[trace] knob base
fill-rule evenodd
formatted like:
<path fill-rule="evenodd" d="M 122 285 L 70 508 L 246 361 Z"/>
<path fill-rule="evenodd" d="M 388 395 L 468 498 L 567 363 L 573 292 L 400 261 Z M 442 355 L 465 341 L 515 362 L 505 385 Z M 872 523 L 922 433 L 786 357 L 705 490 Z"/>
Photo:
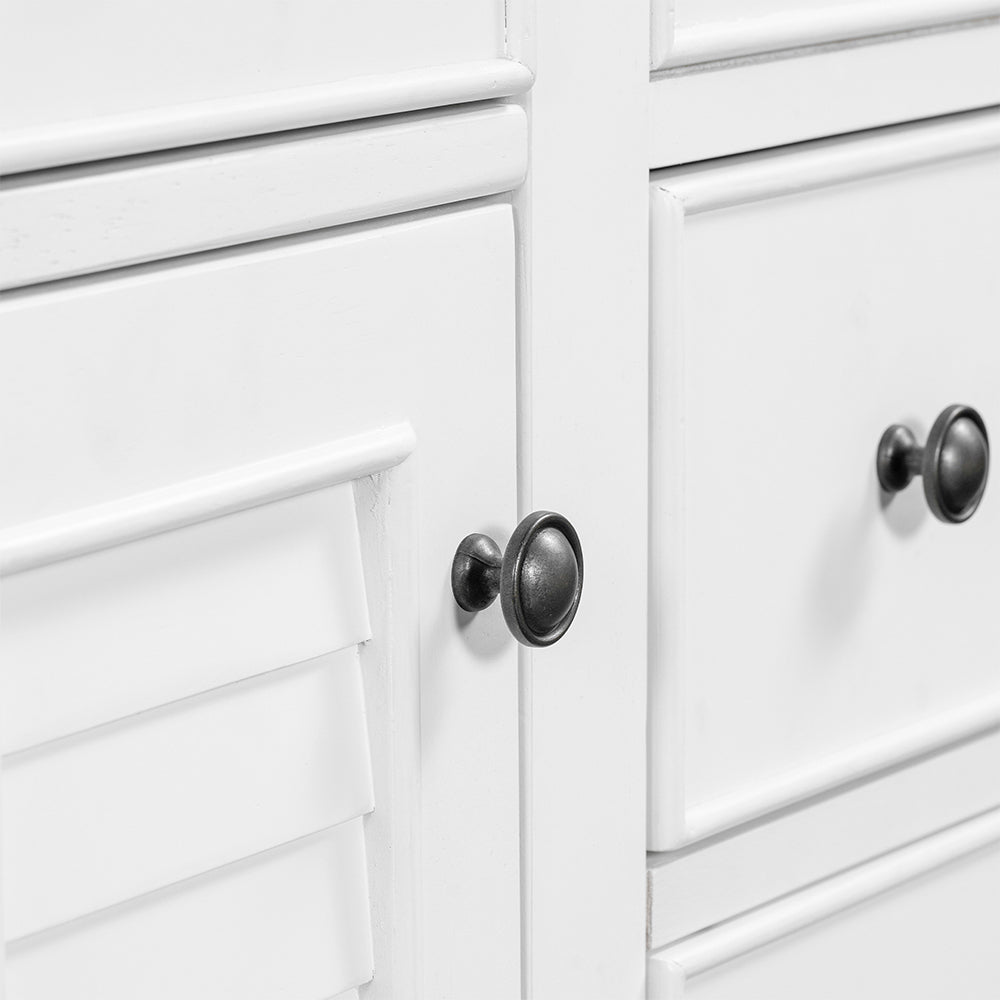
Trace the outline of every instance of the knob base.
<path fill-rule="evenodd" d="M 884 432 L 878 446 L 876 462 L 877 473 L 880 484 L 885 491 L 891 493 L 899 492 L 907 487 L 915 476 L 921 472 L 922 454 L 923 450 L 910 430 L 903 425 L 893 424 Z"/>
<path fill-rule="evenodd" d="M 486 609 L 496 600 L 501 588 L 502 553 L 495 540 L 483 534 L 475 533 L 467 536 L 460 542 L 453 559 L 451 574 L 452 591 L 457 604 L 466 612 L 476 612 Z"/>

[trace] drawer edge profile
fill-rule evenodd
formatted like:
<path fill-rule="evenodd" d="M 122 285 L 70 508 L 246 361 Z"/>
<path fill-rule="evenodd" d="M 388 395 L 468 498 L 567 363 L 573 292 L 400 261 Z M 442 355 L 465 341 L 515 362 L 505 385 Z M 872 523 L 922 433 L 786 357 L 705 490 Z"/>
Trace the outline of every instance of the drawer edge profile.
<path fill-rule="evenodd" d="M 0 173 L 7 174 L 254 135 L 517 95 L 529 89 L 534 78 L 526 66 L 509 59 L 491 59 L 430 68 L 358 77 L 346 81 L 170 106 L 158 109 L 14 130 L 0 140 Z"/>

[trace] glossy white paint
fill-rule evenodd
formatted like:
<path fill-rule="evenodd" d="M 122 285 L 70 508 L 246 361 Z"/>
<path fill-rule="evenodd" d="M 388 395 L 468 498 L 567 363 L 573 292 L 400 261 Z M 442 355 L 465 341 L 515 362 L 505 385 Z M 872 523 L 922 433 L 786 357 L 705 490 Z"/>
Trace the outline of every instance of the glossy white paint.
<path fill-rule="evenodd" d="M 847 996 L 876 1000 L 891 996 L 936 1000 L 941 996 L 990 997 L 996 979 L 995 932 L 1000 913 L 1000 813 L 991 812 L 698 935 L 650 956 L 649 1000 L 763 1000 L 774 997 L 807 997 L 825 1000 Z"/>
<path fill-rule="evenodd" d="M 320 833 L 43 933 L 7 944 L 6 983 L 8 1000 L 61 1000 L 69 995 L 84 1000 L 173 1000 L 181 996 L 201 1000 L 230 996 L 248 1000 L 329 996 L 369 981 L 373 971 L 369 928 L 363 820 L 357 819 Z"/>
<path fill-rule="evenodd" d="M 918 30 L 1000 15 L 1000 4 L 992 0 L 821 0 L 652 0 L 652 68 L 660 69 L 736 58 L 776 51 Z"/>
<path fill-rule="evenodd" d="M 995 19 L 931 34 L 919 32 L 861 42 L 850 42 L 655 74 L 650 87 L 650 167 L 663 167 L 917 119 L 953 113 L 1000 103 L 1000 75 L 995 71 L 996 53 L 1000 48 L 1000 26 Z M 928 72 L 928 66 L 940 67 L 938 72 Z"/>
<path fill-rule="evenodd" d="M 4 753 L 22 749 L 187 696 L 362 642 L 370 635 L 352 487 L 349 483 L 269 504 L 4 578 L 0 723 Z M 122 517 L 117 523 L 104 506 L 99 525 L 125 532 L 137 525 L 136 512 L 157 507 L 140 501 L 109 506 Z M 71 553 L 75 539 L 97 540 L 91 511 L 83 511 L 61 536 Z M 160 506 L 157 513 L 165 519 L 180 508 Z M 201 502 L 220 494 L 189 492 Z"/>
<path fill-rule="evenodd" d="M 352 648 L 98 727 L 80 735 L 3 758 L 3 875 L 6 935 L 13 940 L 368 813 L 374 807 L 358 652 Z"/>
<path fill-rule="evenodd" d="M 8 178 L 0 189 L 0 287 L 12 287 L 228 245 L 358 221 L 509 190 L 523 180 L 527 159 L 527 123 L 521 107 L 492 105 L 389 117 L 379 121 L 320 127 L 243 140 Z"/>
<path fill-rule="evenodd" d="M 344 82 L 348 93 L 364 87 L 383 88 L 404 73 L 422 73 L 424 79 L 439 73 L 475 77 L 470 63 L 500 60 L 504 53 L 503 5 L 497 0 L 434 0 L 419 7 L 399 0 L 351 1 L 331 5 L 273 0 L 222 0 L 208 8 L 194 0 L 181 0 L 167 11 L 150 0 L 113 0 L 87 13 L 54 0 L 16 0 L 8 7 L 2 54 L 2 85 L 5 92 L 19 92 L 20 100 L 6 104 L 0 124 L 15 149 L 34 135 L 47 138 L 58 132 L 84 134 L 85 124 L 105 132 L 116 115 L 144 116 L 141 131 L 152 131 L 165 117 L 218 101 L 236 107 L 273 101 L 263 95 L 287 94 L 296 88 L 325 87 Z M 93 158 L 76 148 L 65 162 Z M 172 137 L 164 146 L 205 139 Z M 363 107 L 356 117 L 382 113 L 375 107 Z M 275 126 L 265 123 L 255 131 L 269 131 Z"/>
<path fill-rule="evenodd" d="M 991 651 L 998 645 L 991 564 L 982 554 L 995 542 L 998 508 L 989 496 L 975 519 L 958 528 L 934 521 L 918 487 L 881 504 L 872 458 L 884 426 L 905 419 L 924 434 L 939 410 L 954 400 L 970 401 L 991 417 L 1000 406 L 983 319 L 1000 309 L 993 273 L 1000 247 L 1000 174 L 996 112 L 966 118 L 653 175 L 652 362 L 653 395 L 651 646 L 650 847 L 671 849 L 992 727 L 1000 718 L 1000 698 Z"/>
<path fill-rule="evenodd" d="M 820 880 L 1000 805 L 996 776 L 1000 771 L 1000 731 L 994 730 L 982 737 L 790 809 L 746 827 L 678 851 L 649 855 L 648 947 L 657 949 Z"/>
<path fill-rule="evenodd" d="M 516 651 L 496 607 L 472 620 L 456 616 L 447 578 L 454 547 L 468 530 L 490 530 L 503 542 L 516 520 L 513 226 L 509 204 L 481 204 L 224 251 L 6 294 L 3 299 L 3 426 L 14 427 L 28 399 L 33 416 L 31 442 L 16 434 L 0 437 L 0 458 L 19 486 L 3 493 L 3 524 L 13 527 L 51 516 L 76 526 L 94 523 L 87 508 L 109 504 L 126 520 L 96 533 L 118 547 L 4 578 L 4 588 L 78 564 L 81 578 L 104 558 L 124 557 L 134 581 L 158 563 L 121 555 L 168 542 L 175 547 L 188 532 L 228 533 L 221 526 L 320 498 L 322 490 L 183 528 L 193 481 L 264 461 L 306 479 L 314 492 L 329 472 L 324 460 L 299 467 L 297 455 L 394 427 L 380 465 L 356 463 L 358 512 L 317 510 L 311 525 L 331 533 L 312 551 L 328 572 L 337 570 L 338 535 L 356 516 L 364 542 L 366 582 L 383 632 L 361 655 L 367 693 L 379 716 L 372 728 L 378 842 L 373 849 L 373 909 L 351 917 L 351 937 L 309 903 L 248 888 L 223 939 L 202 941 L 206 926 L 230 919 L 230 910 L 192 903 L 205 917 L 192 925 L 191 958 L 163 978 L 165 995 L 198 995 L 182 978 L 190 974 L 212 996 L 329 996 L 352 984 L 322 973 L 369 930 L 390 974 L 419 995 L 508 998 L 519 989 Z M 114 965 L 117 949 L 148 958 L 132 935 L 176 957 L 187 954 L 189 913 L 144 924 L 142 899 L 113 910 L 121 919 L 98 940 L 110 918 L 88 917 L 39 936 L 60 942 L 36 962 L 26 942 L 9 953 L 8 997 L 65 995 L 66 975 L 85 959 L 95 979 L 79 978 L 102 1000 L 145 983 L 131 964 Z M 250 565 L 259 540 L 263 582 L 288 524 L 255 533 L 249 521 L 228 540 Z M 277 634 L 296 628 L 283 609 L 269 626 L 266 607 L 246 607 Z M 130 511 L 136 511 L 152 537 L 131 543 Z M 310 930 L 273 923 L 298 906 Z M 317 894 L 328 884 L 313 865 L 304 878 Z M 367 475 L 402 458 L 416 440 L 413 457 L 370 481 Z M 234 567 L 221 566 L 223 584 L 242 586 Z M 240 976 L 254 977 L 266 965 L 259 984 L 245 989 Z M 322 589 L 310 584 L 309 600 L 325 601 Z M 201 517 L 215 509 L 217 498 L 201 502 Z M 455 379 L 456 371 L 476 372 L 476 379 Z M 145 962 L 154 975 L 160 957 Z"/>
<path fill-rule="evenodd" d="M 521 65 L 506 59 L 486 59 L 317 84 L 226 96 L 106 115 L 100 118 L 85 117 L 8 130 L 0 140 L 0 173 L 15 173 L 255 135 L 503 97 L 524 92 L 531 84 L 531 74 Z"/>
<path fill-rule="evenodd" d="M 521 654 L 522 901 L 524 981 L 520 995 L 537 1000 L 635 1000 L 643 995 L 643 864 L 646 619 L 645 607 L 647 271 L 646 127 L 648 4 L 629 0 L 609 6 L 592 0 L 538 0 L 508 6 L 511 54 L 531 67 L 538 79 L 526 102 L 532 130 L 529 178 L 517 196 L 521 260 L 519 346 L 519 488 L 521 513 L 540 507 L 560 511 L 573 521 L 582 539 L 587 573 L 582 602 L 571 631 L 554 647 Z"/>

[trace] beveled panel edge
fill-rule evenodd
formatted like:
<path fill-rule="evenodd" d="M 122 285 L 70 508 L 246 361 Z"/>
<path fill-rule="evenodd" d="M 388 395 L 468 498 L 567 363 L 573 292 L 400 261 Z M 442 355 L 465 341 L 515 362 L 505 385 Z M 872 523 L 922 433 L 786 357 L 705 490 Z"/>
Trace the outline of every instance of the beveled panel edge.
<path fill-rule="evenodd" d="M 1000 809 L 996 809 L 793 894 L 777 902 L 723 923 L 650 955 L 648 960 L 650 1000 L 675 1000 L 683 995 L 683 986 L 688 979 L 818 922 L 1000 841 Z"/>
<path fill-rule="evenodd" d="M 772 813 L 741 827 L 675 851 L 647 854 L 647 949 L 658 950 L 805 887 L 1000 806 L 1000 789 L 992 779 L 1000 762 L 1000 726 L 985 733 Z M 809 851 L 799 851 L 801 844 L 809 844 Z"/>
<path fill-rule="evenodd" d="M 712 21 L 677 28 L 675 21 L 675 0 L 652 0 L 651 69 L 655 72 L 777 52 L 844 41 L 851 41 L 938 27 L 960 26 L 966 22 L 1000 15 L 1000 4 L 994 0 L 892 0 L 866 6 L 831 3 L 824 9 L 795 9 L 736 20 Z"/>
<path fill-rule="evenodd" d="M 1000 36 L 1000 19 L 979 22 L 975 30 L 920 32 L 818 49 L 790 51 L 781 57 L 713 64 L 703 72 L 659 74 L 650 81 L 650 169 L 668 167 L 939 116 L 949 115 L 1000 104 L 1000 77 L 994 69 Z M 962 73 L 928 74 L 928 65 L 962 65 Z"/>
<path fill-rule="evenodd" d="M 521 106 L 491 102 L 290 131 L 20 175 L 0 186 L 0 289 L 11 289 L 146 262 L 390 216 L 509 191 L 521 184 L 527 171 L 527 116 Z M 193 210 L 197 205 L 212 205 L 209 212 Z"/>
<path fill-rule="evenodd" d="M 416 438 L 410 423 L 403 423 L 337 440 L 332 443 L 301 450 L 130 497 L 8 528 L 0 534 L 0 574 L 10 575 L 112 547 L 373 474 L 400 464 L 415 448 Z"/>
<path fill-rule="evenodd" d="M 0 140 L 0 173 L 7 174 L 259 134 L 516 95 L 530 89 L 533 79 L 530 69 L 512 60 L 500 58 L 360 77 L 334 83 L 246 95 L 12 131 Z"/>
<path fill-rule="evenodd" d="M 685 167 L 668 167 L 651 173 L 653 190 L 666 191 L 680 203 L 686 216 L 844 183 L 1000 149 L 1000 110 L 988 107 L 941 118 L 889 126 L 854 135 L 812 140 L 793 147 L 740 154 L 710 163 Z"/>

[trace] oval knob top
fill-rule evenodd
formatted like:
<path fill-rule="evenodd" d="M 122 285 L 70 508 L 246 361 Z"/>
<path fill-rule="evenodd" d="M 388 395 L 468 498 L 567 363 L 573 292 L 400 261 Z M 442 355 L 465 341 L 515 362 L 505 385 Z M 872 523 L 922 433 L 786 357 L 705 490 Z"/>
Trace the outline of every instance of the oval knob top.
<path fill-rule="evenodd" d="M 562 621 L 573 606 L 579 584 L 579 567 L 573 547 L 564 533 L 555 527 L 546 527 L 534 534 L 527 545 L 521 569 L 520 588 L 524 619 L 533 634 L 544 635 L 550 632 Z"/>
<path fill-rule="evenodd" d="M 499 594 L 506 623 L 517 640 L 527 646 L 549 646 L 564 635 L 574 619 L 581 597 L 583 581 L 583 557 L 579 538 L 571 523 L 564 516 L 547 511 L 536 511 L 523 519 L 513 533 L 501 558 L 499 548 L 492 539 L 480 534 L 466 536 L 459 545 L 452 563 L 452 590 L 457 603 L 465 610 L 475 612 L 488 607 Z"/>
<path fill-rule="evenodd" d="M 925 446 L 921 449 L 910 429 L 894 424 L 884 432 L 879 445 L 876 462 L 878 477 L 884 490 L 894 492 L 904 489 L 915 475 L 921 475 L 926 499 L 931 510 L 940 520 L 951 523 L 963 523 L 976 511 L 985 491 L 989 468 L 989 442 L 984 420 L 973 407 L 956 404 L 946 408 L 935 421 Z"/>
<path fill-rule="evenodd" d="M 935 514 L 943 520 L 954 522 L 964 521 L 974 513 L 982 497 L 988 476 L 989 454 L 988 437 L 982 419 L 977 412 L 968 407 L 955 407 L 947 408 L 939 417 L 931 431 L 925 451 L 924 487 L 928 502 Z"/>

